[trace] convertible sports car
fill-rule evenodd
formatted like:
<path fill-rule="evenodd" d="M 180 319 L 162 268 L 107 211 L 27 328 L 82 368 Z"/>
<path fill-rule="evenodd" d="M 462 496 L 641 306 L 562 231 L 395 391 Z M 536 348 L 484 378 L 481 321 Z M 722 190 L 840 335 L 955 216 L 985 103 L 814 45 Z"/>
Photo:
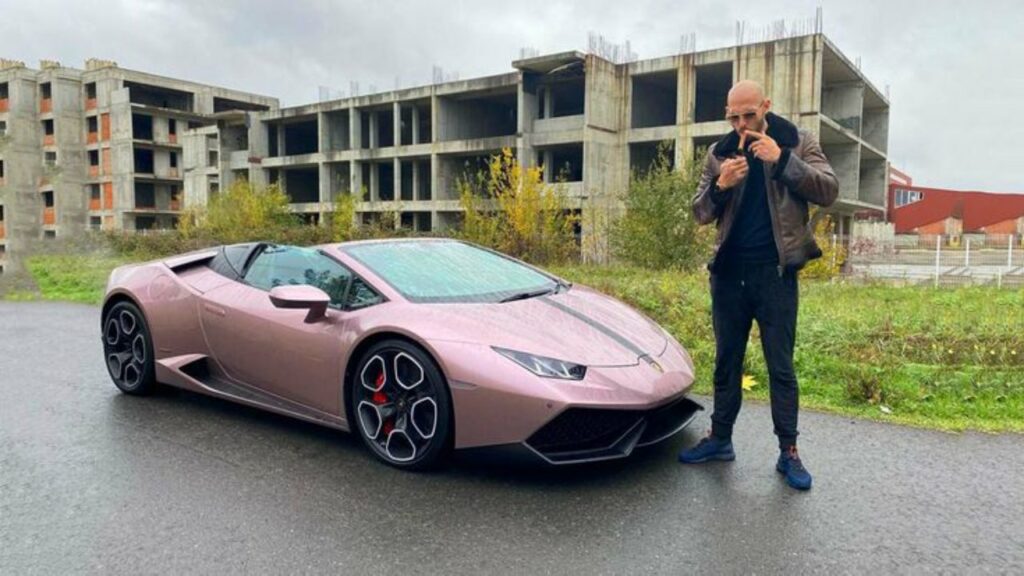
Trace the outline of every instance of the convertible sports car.
<path fill-rule="evenodd" d="M 686 397 L 693 381 L 693 364 L 685 349 L 653 321 L 621 302 L 501 254 L 464 242 L 441 238 L 362 241 L 308 248 L 260 243 L 231 245 L 113 270 L 102 309 L 102 337 L 107 367 L 116 387 L 128 394 L 146 394 L 160 382 L 347 431 L 356 430 L 376 457 L 399 468 L 424 468 L 438 463 L 453 449 L 482 449 L 556 465 L 627 457 L 635 448 L 662 441 L 684 428 L 702 407 Z"/>

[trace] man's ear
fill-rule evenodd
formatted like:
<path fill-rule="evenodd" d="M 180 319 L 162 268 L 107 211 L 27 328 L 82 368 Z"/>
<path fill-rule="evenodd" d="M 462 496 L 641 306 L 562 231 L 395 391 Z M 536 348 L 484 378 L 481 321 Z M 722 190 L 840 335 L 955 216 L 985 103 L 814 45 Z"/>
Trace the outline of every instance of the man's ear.
<path fill-rule="evenodd" d="M 772 101 L 770 99 L 766 98 L 764 102 L 765 109 L 765 113 L 766 113 L 771 110 Z"/>

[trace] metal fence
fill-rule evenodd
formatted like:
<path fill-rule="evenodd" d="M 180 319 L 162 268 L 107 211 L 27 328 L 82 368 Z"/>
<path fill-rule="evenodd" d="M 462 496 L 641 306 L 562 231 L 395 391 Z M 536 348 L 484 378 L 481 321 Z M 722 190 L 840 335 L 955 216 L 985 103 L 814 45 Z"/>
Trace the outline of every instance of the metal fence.
<path fill-rule="evenodd" d="M 843 271 L 846 276 L 853 278 L 888 280 L 901 283 L 939 286 L 988 285 L 1000 287 L 1024 287 L 1024 235 L 1008 234 L 994 235 L 920 235 L 883 238 L 845 237 L 833 236 L 833 243 L 843 243 L 846 249 Z"/>

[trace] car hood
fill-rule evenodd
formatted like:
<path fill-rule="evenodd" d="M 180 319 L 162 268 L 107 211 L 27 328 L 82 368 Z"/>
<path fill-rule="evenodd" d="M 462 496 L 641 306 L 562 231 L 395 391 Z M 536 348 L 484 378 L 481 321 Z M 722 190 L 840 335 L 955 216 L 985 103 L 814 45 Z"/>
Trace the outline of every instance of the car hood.
<path fill-rule="evenodd" d="M 431 327 L 428 331 L 433 338 L 491 345 L 593 366 L 619 366 L 636 365 L 642 355 L 657 356 L 663 352 L 667 343 L 664 332 L 652 321 L 622 302 L 585 287 L 576 286 L 566 292 L 504 303 L 438 304 L 418 305 L 425 308 Z"/>

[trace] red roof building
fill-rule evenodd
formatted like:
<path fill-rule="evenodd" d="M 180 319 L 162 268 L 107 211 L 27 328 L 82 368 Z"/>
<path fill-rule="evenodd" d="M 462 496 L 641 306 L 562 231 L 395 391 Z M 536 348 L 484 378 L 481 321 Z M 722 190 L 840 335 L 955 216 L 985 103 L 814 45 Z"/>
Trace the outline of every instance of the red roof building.
<path fill-rule="evenodd" d="M 1024 234 L 1024 194 L 993 193 L 974 191 L 961 191 L 913 186 L 910 178 L 893 169 L 890 179 L 888 205 L 888 220 L 893 223 L 897 234 L 949 234 L 972 233 L 997 234 Z"/>

